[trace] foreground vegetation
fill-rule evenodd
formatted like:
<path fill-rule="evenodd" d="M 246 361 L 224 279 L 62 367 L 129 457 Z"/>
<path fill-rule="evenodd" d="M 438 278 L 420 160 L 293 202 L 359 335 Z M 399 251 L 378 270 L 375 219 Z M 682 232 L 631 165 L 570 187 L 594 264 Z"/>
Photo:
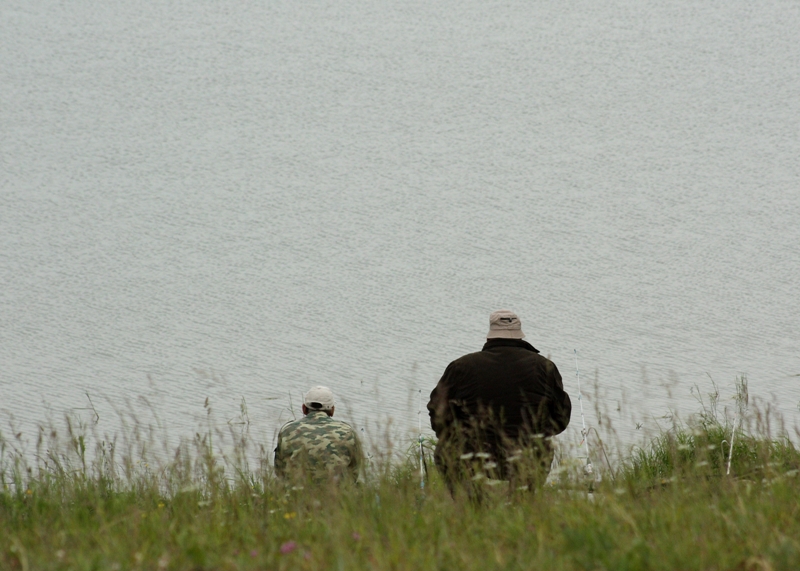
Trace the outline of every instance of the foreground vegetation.
<path fill-rule="evenodd" d="M 667 430 L 652 442 L 630 454 L 616 467 L 600 462 L 600 442 L 594 442 L 598 477 L 588 481 L 579 468 L 562 461 L 550 483 L 535 493 L 512 491 L 487 481 L 484 502 L 453 501 L 432 469 L 422 490 L 414 453 L 404 462 L 374 462 L 364 483 L 356 487 L 316 489 L 285 485 L 273 477 L 263 450 L 253 466 L 251 444 L 241 438 L 228 454 L 215 453 L 209 433 L 177 448 L 170 462 L 147 463 L 136 438 L 129 439 L 125 455 L 117 444 L 91 440 L 70 425 L 63 439 L 54 431 L 42 431 L 33 462 L 14 447 L 14 440 L 0 437 L 0 569 L 168 569 L 185 570 L 370 569 L 759 570 L 800 569 L 800 454 L 789 440 L 756 433 L 739 425 L 730 458 L 732 427 L 704 414 L 695 423 Z"/>

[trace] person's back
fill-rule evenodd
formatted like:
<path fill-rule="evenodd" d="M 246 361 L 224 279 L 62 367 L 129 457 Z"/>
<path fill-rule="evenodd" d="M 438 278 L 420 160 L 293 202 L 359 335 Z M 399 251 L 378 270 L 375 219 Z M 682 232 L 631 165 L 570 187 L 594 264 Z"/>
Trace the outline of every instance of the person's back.
<path fill-rule="evenodd" d="M 512 311 L 500 310 L 490 315 L 490 328 L 486 342 L 481 351 L 466 355 L 450 363 L 431 395 L 428 407 L 432 427 L 438 438 L 435 454 L 436 463 L 452 492 L 456 483 L 488 470 L 493 478 L 523 480 L 532 484 L 541 483 L 549 470 L 553 454 L 550 437 L 563 431 L 569 423 L 572 403 L 563 388 L 561 376 L 555 364 L 538 354 L 537 350 L 524 340 L 519 319 Z"/>
<path fill-rule="evenodd" d="M 346 423 L 332 418 L 334 410 L 332 393 L 326 387 L 315 387 L 306 394 L 303 409 L 304 416 L 298 420 L 287 423 L 279 433 L 274 462 L 276 473 L 282 477 L 294 480 L 308 480 L 319 482 L 326 480 L 339 481 L 349 480 L 354 482 L 358 477 L 361 459 L 361 447 L 354 430 Z"/>
<path fill-rule="evenodd" d="M 454 420 L 461 430 L 468 430 L 477 418 L 484 421 L 484 428 L 493 432 L 502 426 L 502 436 L 512 442 L 527 434 L 543 434 L 549 436 L 561 432 L 569 421 L 570 407 L 568 397 L 563 393 L 559 371 L 551 361 L 539 355 L 537 350 L 525 341 L 509 339 L 491 339 L 486 342 L 482 351 L 466 355 L 452 362 L 448 367 L 445 376 L 449 382 L 448 398 L 450 411 L 453 416 L 447 420 L 452 424 Z"/>

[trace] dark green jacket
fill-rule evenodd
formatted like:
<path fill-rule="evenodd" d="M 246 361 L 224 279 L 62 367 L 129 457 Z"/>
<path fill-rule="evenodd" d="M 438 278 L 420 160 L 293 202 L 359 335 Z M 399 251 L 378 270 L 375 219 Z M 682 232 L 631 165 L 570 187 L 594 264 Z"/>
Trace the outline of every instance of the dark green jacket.
<path fill-rule="evenodd" d="M 473 442 L 476 438 L 483 440 L 490 450 L 499 446 L 535 435 L 551 436 L 562 432 L 570 422 L 571 400 L 564 390 L 560 373 L 554 363 L 540 355 L 535 348 L 523 340 L 503 339 L 492 339 L 487 341 L 481 351 L 463 356 L 449 364 L 431 396 L 428 404 L 431 426 L 440 440 L 460 437 L 472 441 L 468 451 L 478 451 L 480 442 Z"/>

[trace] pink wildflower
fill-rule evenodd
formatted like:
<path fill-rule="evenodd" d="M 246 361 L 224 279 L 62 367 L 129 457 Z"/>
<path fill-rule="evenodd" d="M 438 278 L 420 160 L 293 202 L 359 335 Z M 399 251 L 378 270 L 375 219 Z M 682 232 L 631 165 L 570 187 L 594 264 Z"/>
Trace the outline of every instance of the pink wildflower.
<path fill-rule="evenodd" d="M 294 541 L 288 541 L 281 545 L 280 550 L 281 554 L 286 554 L 290 553 L 296 549 L 298 544 Z"/>

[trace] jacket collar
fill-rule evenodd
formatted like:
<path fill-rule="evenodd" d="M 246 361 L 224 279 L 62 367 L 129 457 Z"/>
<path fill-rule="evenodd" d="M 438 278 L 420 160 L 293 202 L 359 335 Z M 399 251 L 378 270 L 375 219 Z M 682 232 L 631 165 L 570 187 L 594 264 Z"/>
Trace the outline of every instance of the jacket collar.
<path fill-rule="evenodd" d="M 497 347 L 515 347 L 525 349 L 539 354 L 539 351 L 526 341 L 515 339 L 495 338 L 487 340 L 482 349 L 483 351 L 487 351 Z"/>

